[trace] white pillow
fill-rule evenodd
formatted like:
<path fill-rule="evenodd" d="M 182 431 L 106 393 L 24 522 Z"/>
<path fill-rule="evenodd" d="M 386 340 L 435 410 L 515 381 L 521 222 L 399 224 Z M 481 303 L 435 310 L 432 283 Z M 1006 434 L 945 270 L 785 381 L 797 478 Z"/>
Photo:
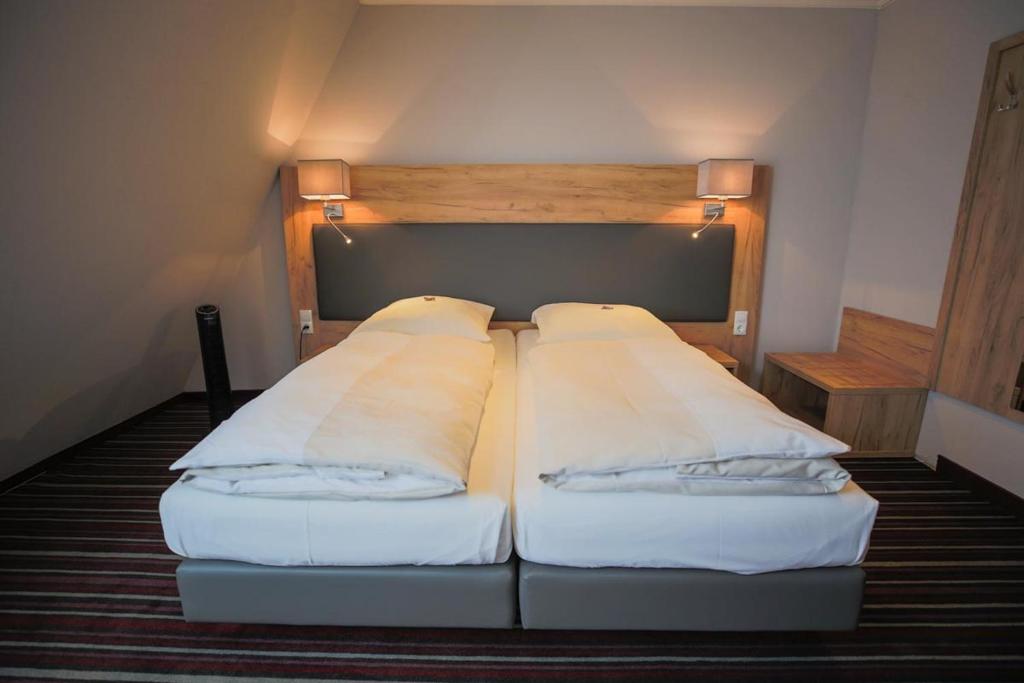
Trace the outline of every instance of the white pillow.
<path fill-rule="evenodd" d="M 559 303 L 541 306 L 534 311 L 531 319 L 539 328 L 539 343 L 586 340 L 614 340 L 644 337 L 670 337 L 678 339 L 677 335 L 665 324 L 644 308 L 628 305 L 572 303 Z"/>
<path fill-rule="evenodd" d="M 420 296 L 397 301 L 378 311 L 358 326 L 353 333 L 372 331 L 394 332 L 412 335 L 442 335 L 463 337 L 484 342 L 490 341 L 487 331 L 489 322 L 494 310 L 491 306 L 470 301 L 440 296 Z"/>

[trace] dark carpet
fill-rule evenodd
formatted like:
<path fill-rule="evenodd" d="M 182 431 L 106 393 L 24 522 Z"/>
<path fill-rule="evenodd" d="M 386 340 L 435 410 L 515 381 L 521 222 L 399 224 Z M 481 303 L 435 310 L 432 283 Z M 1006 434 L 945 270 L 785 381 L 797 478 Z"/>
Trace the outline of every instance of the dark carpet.
<path fill-rule="evenodd" d="M 757 634 L 503 631 L 213 625 L 192 625 L 182 621 L 174 574 L 178 560 L 163 543 L 157 505 L 160 494 L 176 477 L 165 469 L 208 431 L 204 402 L 186 396 L 102 441 L 91 445 L 0 497 L 0 678 L 31 680 L 169 681 L 232 678 L 251 680 L 572 681 L 1024 681 L 1024 521 L 908 459 L 847 460 L 855 479 L 882 503 L 867 562 L 868 582 L 860 630 L 848 633 Z"/>

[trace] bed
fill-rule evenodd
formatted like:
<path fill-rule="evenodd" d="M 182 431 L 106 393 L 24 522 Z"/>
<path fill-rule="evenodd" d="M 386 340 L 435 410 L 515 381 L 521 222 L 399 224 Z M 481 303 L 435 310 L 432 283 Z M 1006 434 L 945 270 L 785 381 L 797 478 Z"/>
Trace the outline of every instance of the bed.
<path fill-rule="evenodd" d="M 857 566 L 865 555 L 878 503 L 851 481 L 837 494 L 793 496 L 698 496 L 645 492 L 590 493 L 559 490 L 539 480 L 538 452 L 545 446 L 538 441 L 529 352 L 537 345 L 538 330 L 522 330 L 518 335 L 518 395 L 514 528 L 516 551 L 520 558 L 519 597 L 523 628 L 596 629 L 830 630 L 855 628 L 861 601 L 864 572 Z"/>
<path fill-rule="evenodd" d="M 338 500 L 234 495 L 196 488 L 179 480 L 162 497 L 160 509 L 168 547 L 185 558 L 177 572 L 184 615 L 190 621 L 392 626 L 509 627 L 516 621 L 515 574 L 509 512 L 512 486 L 515 395 L 515 359 L 513 334 L 503 329 L 488 332 L 495 349 L 493 382 L 485 403 L 464 493 L 410 500 Z M 316 369 L 317 357 L 302 366 Z"/>
<path fill-rule="evenodd" d="M 754 364 L 759 319 L 765 231 L 772 169 L 756 166 L 752 196 L 730 202 L 728 219 L 694 240 L 690 236 L 704 221 L 704 201 L 695 197 L 696 166 L 554 165 L 498 166 L 353 167 L 354 200 L 347 201 L 345 230 L 355 242 L 349 245 L 321 220 L 323 208 L 299 195 L 295 167 L 281 167 L 281 192 L 294 330 L 299 335 L 302 313 L 311 312 L 314 328 L 299 356 L 309 357 L 345 338 L 372 310 L 393 299 L 427 291 L 490 302 L 497 308 L 493 320 L 519 331 L 535 307 L 554 301 L 617 301 L 646 307 L 689 343 L 714 345 L 739 360 L 738 377 L 747 381 Z M 586 567 L 544 553 L 545 543 L 559 545 L 558 535 L 544 537 L 542 509 L 531 508 L 520 480 L 511 506 L 526 559 L 517 565 L 522 624 L 528 628 L 846 628 L 854 624 L 864 577 L 858 566 L 795 568 L 744 575 L 717 569 L 692 569 L 677 557 L 665 566 L 639 567 L 601 566 L 598 547 Z M 258 567 L 261 576 L 287 578 L 298 591 L 322 569 L 350 586 L 394 570 L 387 588 L 370 586 L 369 602 L 384 605 L 429 600 L 419 579 L 427 571 L 481 570 L 505 565 L 414 566 L 357 568 Z M 403 625 L 446 625 L 425 614 L 444 611 L 436 603 L 398 621 Z M 471 619 L 452 619 L 451 625 L 508 625 L 512 617 L 482 623 L 489 605 L 481 605 Z M 733 321 L 742 312 L 747 313 L 747 335 L 733 335 Z M 186 586 L 193 560 L 182 566 L 182 586 Z M 306 590 L 306 596 L 332 586 L 325 581 Z M 692 563 L 698 551 L 692 542 L 686 546 Z M 213 574 L 215 560 L 200 560 Z M 469 579 L 454 578 L 464 592 Z M 206 605 L 191 604 L 193 617 Z M 241 586 L 243 572 L 232 574 Z"/>

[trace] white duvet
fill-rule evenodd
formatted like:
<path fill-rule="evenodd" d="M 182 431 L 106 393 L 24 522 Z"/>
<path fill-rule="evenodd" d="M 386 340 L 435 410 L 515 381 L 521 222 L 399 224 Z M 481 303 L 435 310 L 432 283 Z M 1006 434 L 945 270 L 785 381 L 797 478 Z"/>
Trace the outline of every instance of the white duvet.
<path fill-rule="evenodd" d="M 494 354 L 493 345 L 457 337 L 376 332 L 357 333 L 296 369 L 268 391 L 244 406 L 171 467 L 176 470 L 187 470 L 183 483 L 216 492 L 270 496 L 320 496 L 356 499 L 433 497 L 464 490 L 472 451 L 493 372 Z"/>
<path fill-rule="evenodd" d="M 538 442 L 541 446 L 541 480 L 560 489 L 586 491 L 648 490 L 687 493 L 728 494 L 742 493 L 783 494 L 832 493 L 844 487 L 850 476 L 829 457 L 848 451 L 849 446 L 779 411 L 768 400 L 739 381 L 701 351 L 674 339 L 659 336 L 611 341 L 579 341 L 539 344 L 529 352 L 534 391 Z"/>

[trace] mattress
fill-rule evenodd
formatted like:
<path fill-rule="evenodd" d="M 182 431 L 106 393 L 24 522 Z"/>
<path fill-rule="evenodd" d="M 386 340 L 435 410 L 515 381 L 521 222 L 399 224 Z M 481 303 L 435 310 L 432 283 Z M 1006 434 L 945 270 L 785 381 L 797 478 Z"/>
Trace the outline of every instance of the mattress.
<path fill-rule="evenodd" d="M 230 495 L 205 491 L 177 482 L 161 498 L 160 509 L 166 543 L 175 554 L 194 559 L 232 560 L 264 565 L 289 566 L 477 565 L 503 563 L 511 556 L 510 501 L 512 492 L 515 408 L 515 338 L 507 329 L 490 331 L 495 348 L 494 380 L 485 407 L 473 453 L 466 492 L 432 499 L 377 501 L 307 500 Z"/>
<path fill-rule="evenodd" d="M 537 443 L 528 352 L 537 344 L 537 330 L 524 330 L 517 335 L 518 361 L 516 468 L 513 510 L 515 549 L 522 559 L 543 564 L 576 567 L 627 567 L 711 569 L 748 574 L 803 568 L 857 565 L 865 557 L 878 503 L 852 481 L 837 494 L 792 496 L 692 496 L 680 494 L 640 492 L 588 493 L 558 490 L 540 481 L 539 453 L 544 444 Z"/>

